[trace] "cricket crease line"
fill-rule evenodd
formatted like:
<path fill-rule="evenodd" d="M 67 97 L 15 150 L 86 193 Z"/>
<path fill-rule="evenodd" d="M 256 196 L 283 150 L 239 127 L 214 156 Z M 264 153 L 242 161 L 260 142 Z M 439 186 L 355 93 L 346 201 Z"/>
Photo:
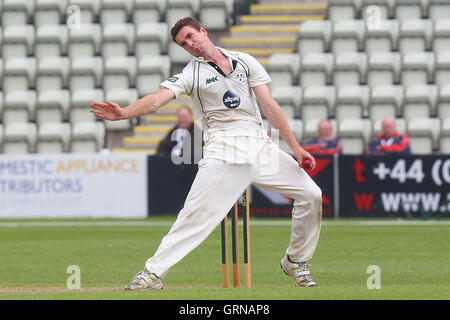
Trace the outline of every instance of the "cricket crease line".
<path fill-rule="evenodd" d="M 143 222 L 99 222 L 95 221 L 73 222 L 58 222 L 0 222 L 0 228 L 40 227 L 93 227 L 97 226 L 108 227 L 157 227 L 161 226 L 165 227 L 170 226 L 175 222 L 173 221 L 149 222 L 141 221 Z M 431 226 L 429 225 L 444 226 L 450 225 L 450 220 L 440 221 L 433 220 L 429 221 L 414 221 L 405 220 L 383 221 L 330 221 L 324 220 L 321 225 L 328 226 Z M 291 226 L 291 220 L 281 221 L 253 221 L 255 220 L 249 222 L 251 226 Z M 242 221 L 239 221 L 239 225 L 242 225 Z"/>
<path fill-rule="evenodd" d="M 118 291 L 124 289 L 121 287 L 88 287 L 77 289 L 69 289 L 66 287 L 4 287 L 0 289 L 0 294 L 21 294 L 44 293 L 59 293 L 82 292 L 96 292 L 113 291 Z"/>
<path fill-rule="evenodd" d="M 28 286 L 21 287 L 15 286 L 17 287 L 0 287 L 0 295 L 2 294 L 6 295 L 11 294 L 23 294 L 46 293 L 64 293 L 87 292 L 98 292 L 125 291 L 123 287 L 86 287 L 78 289 L 69 289 L 66 287 L 26 287 Z M 204 286 L 201 285 L 197 286 L 165 286 L 165 289 L 178 290 L 206 289 L 222 289 L 222 286 Z"/>

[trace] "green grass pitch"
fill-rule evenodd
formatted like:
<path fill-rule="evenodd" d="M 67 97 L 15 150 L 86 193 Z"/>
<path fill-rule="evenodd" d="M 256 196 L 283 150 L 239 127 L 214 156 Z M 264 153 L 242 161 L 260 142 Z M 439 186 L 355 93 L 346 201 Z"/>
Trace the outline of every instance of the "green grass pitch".
<path fill-rule="evenodd" d="M 315 288 L 295 288 L 292 279 L 282 272 L 279 265 L 289 241 L 290 225 L 287 219 L 273 220 L 251 218 L 251 239 L 252 289 L 243 288 L 243 268 L 241 264 L 241 288 L 222 289 L 220 233 L 219 227 L 196 249 L 172 269 L 163 281 L 165 288 L 161 291 L 130 292 L 122 290 L 135 273 L 143 269 L 146 259 L 151 256 L 176 217 L 155 217 L 144 220 L 37 220 L 35 225 L 30 225 L 30 220 L 0 220 L 0 299 L 131 299 L 250 300 L 267 299 L 276 300 L 311 299 L 450 299 L 450 227 L 449 220 L 436 221 L 429 223 L 398 224 L 396 220 L 370 220 L 374 225 L 366 224 L 367 220 L 325 220 L 316 252 L 311 262 L 311 274 L 319 286 Z M 65 272 L 70 265 L 79 265 L 81 273 L 81 290 L 67 290 L 66 280 L 70 275 Z M 367 280 L 372 274 L 366 271 L 371 264 L 380 267 L 380 289 L 368 289 Z M 240 230 L 240 244 L 242 244 L 242 224 Z M 243 252 L 240 247 L 241 262 Z"/>

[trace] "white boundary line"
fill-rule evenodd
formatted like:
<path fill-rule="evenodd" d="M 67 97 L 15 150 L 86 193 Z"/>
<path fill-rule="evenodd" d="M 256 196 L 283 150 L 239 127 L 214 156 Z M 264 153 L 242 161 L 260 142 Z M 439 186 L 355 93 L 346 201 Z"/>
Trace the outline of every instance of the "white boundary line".
<path fill-rule="evenodd" d="M 174 221 L 157 221 L 153 222 L 147 221 L 69 221 L 28 222 L 23 221 L 25 222 L 0 222 L 0 228 L 35 227 L 94 227 L 98 226 L 105 227 L 146 227 L 171 226 Z M 450 220 L 445 220 L 441 221 L 435 220 L 428 220 L 424 221 L 420 220 L 390 220 L 378 221 L 374 220 L 370 221 L 338 221 L 323 220 L 322 225 L 327 226 L 431 226 L 450 226 Z M 251 221 L 250 225 L 257 226 L 291 226 L 291 220 L 270 220 L 266 221 L 258 220 L 256 221 Z"/>

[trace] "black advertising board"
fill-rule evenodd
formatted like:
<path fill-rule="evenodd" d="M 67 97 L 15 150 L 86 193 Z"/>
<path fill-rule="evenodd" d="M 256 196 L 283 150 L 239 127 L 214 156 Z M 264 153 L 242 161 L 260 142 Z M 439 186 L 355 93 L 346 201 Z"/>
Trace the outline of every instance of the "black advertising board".
<path fill-rule="evenodd" d="M 256 186 L 252 185 L 250 189 L 250 212 L 252 216 L 269 217 L 291 216 L 292 209 L 294 200 L 275 193 L 266 191 Z M 329 156 L 325 157 L 316 157 L 316 166 L 314 170 L 305 170 L 322 190 L 323 211 L 322 213 L 323 217 L 333 217 L 335 212 L 334 203 L 334 160 L 333 156 Z"/>
<path fill-rule="evenodd" d="M 158 155 L 154 156 L 149 156 L 147 161 L 148 165 L 148 215 L 173 214 L 177 214 L 182 209 L 185 200 L 198 170 L 197 164 L 183 164 L 177 165 L 172 163 L 170 156 L 163 156 Z"/>
<path fill-rule="evenodd" d="M 334 217 L 337 210 L 335 200 L 335 172 L 336 168 L 335 163 L 337 159 L 337 154 L 335 157 L 331 156 L 316 156 L 316 168 L 313 170 L 305 170 L 322 190 L 322 213 L 323 217 Z"/>
<path fill-rule="evenodd" d="M 409 218 L 413 217 L 426 219 L 448 216 L 450 212 L 450 157 L 433 155 L 425 156 L 410 155 L 406 156 L 339 156 L 339 217 L 388 217 Z"/>
<path fill-rule="evenodd" d="M 359 156 L 341 155 L 334 157 L 316 157 L 317 165 L 315 169 L 306 171 L 323 191 L 323 217 L 372 217 L 421 218 L 426 219 L 450 216 L 450 157 L 433 155 L 427 156 L 410 155 L 406 156 Z M 197 165 L 174 165 L 169 158 L 153 156 L 148 158 L 148 193 L 149 215 L 168 214 L 177 214 L 182 207 L 197 171 Z M 250 207 L 252 216 L 267 217 L 291 216 L 293 200 L 278 194 L 269 192 L 252 185 L 250 189 Z"/>
<path fill-rule="evenodd" d="M 148 156 L 148 201 L 149 215 L 170 214 L 177 214 L 183 206 L 186 197 L 189 191 L 198 169 L 197 165 L 188 165 L 184 164 L 178 165 L 173 164 L 169 156 Z M 278 217 L 285 216 L 290 217 L 294 200 L 279 194 L 270 192 L 252 185 L 250 187 L 250 212 L 252 216 L 267 217 Z M 313 170 L 305 170 L 309 174 L 322 190 L 323 208 L 323 217 L 333 217 L 335 212 L 334 203 L 334 159 L 331 155 L 330 157 L 320 157 L 316 158 L 316 168 Z"/>

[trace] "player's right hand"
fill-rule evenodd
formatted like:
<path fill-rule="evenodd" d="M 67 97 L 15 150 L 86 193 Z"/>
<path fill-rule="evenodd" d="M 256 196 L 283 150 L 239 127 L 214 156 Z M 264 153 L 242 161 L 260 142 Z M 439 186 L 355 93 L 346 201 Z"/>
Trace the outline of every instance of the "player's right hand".
<path fill-rule="evenodd" d="M 303 162 L 305 159 L 309 159 L 311 162 L 310 166 L 308 169 L 312 170 L 314 169 L 316 165 L 316 161 L 315 159 L 310 153 L 303 149 L 301 149 L 296 152 L 294 152 L 294 156 L 297 160 L 298 163 L 300 167 L 303 167 Z"/>
<path fill-rule="evenodd" d="M 94 115 L 103 119 L 114 121 L 124 119 L 123 115 L 123 111 L 121 107 L 116 103 L 108 101 L 105 102 L 107 103 L 99 102 L 94 102 L 90 104 L 91 108 L 90 113 L 91 111 Z"/>

